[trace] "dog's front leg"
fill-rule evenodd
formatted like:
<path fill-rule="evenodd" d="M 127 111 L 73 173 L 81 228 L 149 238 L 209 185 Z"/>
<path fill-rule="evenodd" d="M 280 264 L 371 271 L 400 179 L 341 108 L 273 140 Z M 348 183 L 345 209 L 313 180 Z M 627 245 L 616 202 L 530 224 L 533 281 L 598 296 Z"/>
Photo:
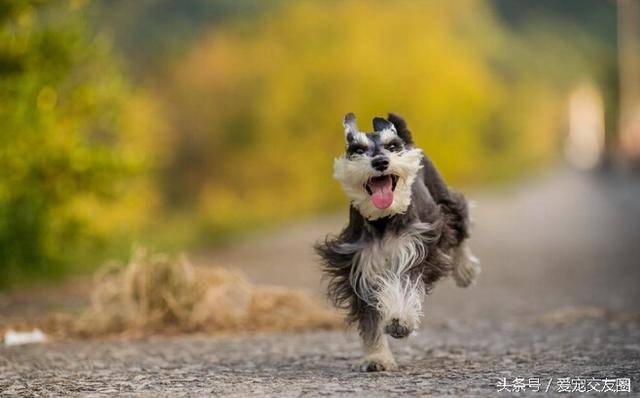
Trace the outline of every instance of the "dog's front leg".
<path fill-rule="evenodd" d="M 359 364 L 359 370 L 369 372 L 396 370 L 397 365 L 388 345 L 387 337 L 383 332 L 383 324 L 380 315 L 376 309 L 370 306 L 365 306 L 360 315 L 358 320 L 359 324 L 359 330 L 363 345 L 364 357 Z"/>
<path fill-rule="evenodd" d="M 381 315 L 385 333 L 397 339 L 405 338 L 415 331 L 419 326 L 422 315 L 422 304 L 425 293 L 424 286 L 420 275 L 398 275 L 394 273 L 388 273 L 378 277 L 377 302 L 377 309 Z"/>

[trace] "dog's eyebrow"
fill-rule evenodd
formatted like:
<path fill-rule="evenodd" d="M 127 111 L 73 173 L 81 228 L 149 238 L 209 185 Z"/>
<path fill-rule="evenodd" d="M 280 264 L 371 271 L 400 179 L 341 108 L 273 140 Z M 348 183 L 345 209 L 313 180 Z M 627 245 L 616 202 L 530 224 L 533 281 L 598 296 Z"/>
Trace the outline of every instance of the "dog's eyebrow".
<path fill-rule="evenodd" d="M 354 143 L 362 145 L 366 147 L 370 145 L 369 139 L 365 133 L 361 132 L 356 132 L 358 133 L 353 134 L 352 141 Z"/>
<path fill-rule="evenodd" d="M 380 132 L 380 138 L 383 145 L 387 144 L 398 137 L 398 135 L 393 130 L 389 129 L 386 129 Z"/>

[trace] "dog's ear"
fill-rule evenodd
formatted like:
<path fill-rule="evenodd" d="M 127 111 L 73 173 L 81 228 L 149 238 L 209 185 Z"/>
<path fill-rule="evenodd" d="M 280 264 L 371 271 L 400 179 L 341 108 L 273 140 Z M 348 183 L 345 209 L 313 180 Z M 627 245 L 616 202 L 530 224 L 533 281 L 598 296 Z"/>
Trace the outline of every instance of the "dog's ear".
<path fill-rule="evenodd" d="M 358 132 L 358 130 L 356 122 L 356 118 L 354 114 L 350 112 L 350 113 L 346 114 L 343 121 L 344 131 L 346 141 L 348 142 L 352 141 L 355 136 Z"/>
<path fill-rule="evenodd" d="M 385 130 L 390 130 L 394 131 L 396 130 L 393 124 L 387 120 L 383 118 L 379 117 L 374 117 L 373 119 L 373 123 L 374 131 L 377 132 Z"/>
<path fill-rule="evenodd" d="M 408 130 L 407 125 L 404 119 L 396 114 L 392 113 L 388 113 L 388 120 L 393 124 L 398 135 L 405 143 L 405 144 L 412 145 L 413 143 L 411 132 Z"/>

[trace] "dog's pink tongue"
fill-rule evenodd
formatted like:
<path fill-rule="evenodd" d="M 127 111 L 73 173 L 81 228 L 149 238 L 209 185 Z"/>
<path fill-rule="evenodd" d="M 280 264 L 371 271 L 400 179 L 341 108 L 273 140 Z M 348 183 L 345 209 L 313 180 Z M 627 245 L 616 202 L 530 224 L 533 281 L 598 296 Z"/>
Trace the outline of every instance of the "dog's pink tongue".
<path fill-rule="evenodd" d="M 369 182 L 369 187 L 372 192 L 371 199 L 373 203 L 377 208 L 381 209 L 385 209 L 389 207 L 393 202 L 392 180 L 390 176 L 388 176 L 385 178 L 375 179 Z"/>

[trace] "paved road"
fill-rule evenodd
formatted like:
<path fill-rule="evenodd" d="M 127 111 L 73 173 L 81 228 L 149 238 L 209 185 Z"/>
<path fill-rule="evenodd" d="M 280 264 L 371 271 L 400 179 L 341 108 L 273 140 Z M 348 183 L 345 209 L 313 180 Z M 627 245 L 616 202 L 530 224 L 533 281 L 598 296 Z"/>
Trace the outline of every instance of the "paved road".
<path fill-rule="evenodd" d="M 503 377 L 511 384 L 516 377 L 540 379 L 542 390 L 556 391 L 564 386 L 562 377 L 589 381 L 587 388 L 605 388 L 592 379 L 630 378 L 631 390 L 640 392 L 640 182 L 620 177 L 598 178 L 572 173 L 558 173 L 531 183 L 488 194 L 469 195 L 476 201 L 474 247 L 484 266 L 479 284 L 469 289 L 457 289 L 451 281 L 443 282 L 427 300 L 426 319 L 418 335 L 394 345 L 400 371 L 368 375 L 351 370 L 350 365 L 359 358 L 359 345 L 353 332 L 343 331 L 253 336 L 197 336 L 156 338 L 142 341 L 59 342 L 42 346 L 0 348 L 0 391 L 11 394 L 108 395 L 123 393 L 138 395 L 270 395 L 274 396 L 325 395 L 441 395 L 490 394 L 497 391 L 496 383 Z M 340 228 L 340 216 L 254 236 L 221 252 L 201 256 L 198 261 L 231 264 L 247 271 L 255 282 L 304 286 L 320 295 L 321 289 L 309 243 L 325 233 Z"/>

